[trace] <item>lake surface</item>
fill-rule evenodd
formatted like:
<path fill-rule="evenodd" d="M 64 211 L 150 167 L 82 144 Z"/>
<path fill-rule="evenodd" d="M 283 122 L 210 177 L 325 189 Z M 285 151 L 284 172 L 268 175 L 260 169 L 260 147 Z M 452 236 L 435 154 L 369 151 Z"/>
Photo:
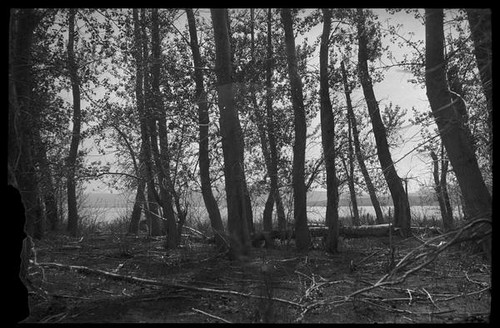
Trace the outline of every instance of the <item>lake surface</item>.
<path fill-rule="evenodd" d="M 132 211 L 132 207 L 84 207 L 81 212 L 81 215 L 89 218 L 98 222 L 109 222 L 122 217 L 129 217 Z M 412 218 L 418 220 L 425 218 L 429 219 L 433 217 L 439 220 L 441 219 L 439 206 L 418 206 L 411 207 Z M 307 206 L 307 216 L 309 222 L 324 222 L 326 207 L 322 206 Z M 189 214 L 191 217 L 203 220 L 208 220 L 208 215 L 204 207 L 191 207 L 191 211 Z M 375 216 L 375 212 L 372 206 L 358 206 L 360 217 L 371 216 L 374 220 Z M 346 219 L 352 217 L 351 207 L 346 206 L 339 206 L 339 217 Z M 264 207 L 262 206 L 257 206 L 253 208 L 254 221 L 260 221 Z M 382 206 L 382 211 L 386 216 L 390 210 L 393 214 L 393 206 Z M 220 209 L 223 218 L 227 217 L 227 210 L 225 207 Z M 293 212 L 284 212 L 290 220 L 293 216 Z M 454 216 L 459 216 L 458 208 L 454 208 Z M 272 214 L 276 215 L 275 210 Z"/>

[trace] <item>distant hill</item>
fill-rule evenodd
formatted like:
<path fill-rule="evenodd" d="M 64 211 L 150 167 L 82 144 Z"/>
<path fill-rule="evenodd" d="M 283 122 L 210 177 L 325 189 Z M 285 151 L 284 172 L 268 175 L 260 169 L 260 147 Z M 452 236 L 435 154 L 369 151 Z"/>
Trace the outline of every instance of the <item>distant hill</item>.
<path fill-rule="evenodd" d="M 89 207 L 131 207 L 133 203 L 135 195 L 134 193 L 128 194 L 94 193 L 86 193 L 84 196 L 84 206 Z M 409 201 L 411 206 L 430 205 L 437 206 L 438 204 L 434 197 L 421 195 L 416 193 L 409 193 Z M 327 198 L 326 191 L 312 191 L 307 193 L 307 202 L 308 206 L 326 206 L 326 200 Z M 357 197 L 358 206 L 371 206 L 372 204 L 368 195 L 362 195 Z M 193 192 L 191 195 L 191 203 L 203 206 L 203 201 L 201 193 L 197 192 Z M 379 196 L 379 201 L 382 206 L 392 206 L 392 200 L 390 196 Z M 350 199 L 347 195 L 342 195 L 338 206 L 350 206 Z M 258 203 L 264 204 L 267 196 L 261 196 Z"/>

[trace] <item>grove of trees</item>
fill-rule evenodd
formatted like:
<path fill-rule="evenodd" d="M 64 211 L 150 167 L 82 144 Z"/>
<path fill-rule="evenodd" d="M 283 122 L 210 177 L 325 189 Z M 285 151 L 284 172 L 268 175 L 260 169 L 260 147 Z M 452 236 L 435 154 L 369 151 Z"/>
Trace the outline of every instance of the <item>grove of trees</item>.
<path fill-rule="evenodd" d="M 128 232 L 136 235 L 143 215 L 153 236 L 166 235 L 165 248 L 177 248 L 182 238 L 181 231 L 194 206 L 205 207 L 217 247 L 230 250 L 233 259 L 247 255 L 252 245 L 252 238 L 261 232 L 294 230 L 297 250 L 306 251 L 312 246 L 307 207 L 307 192 L 320 187 L 327 191 L 325 223 L 328 232 L 324 249 L 337 253 L 339 236 L 339 197 L 344 191 L 351 199 L 354 226 L 361 224 L 355 198 L 368 193 L 379 224 L 389 222 L 409 237 L 413 217 L 402 172 L 398 172 L 393 151 L 401 146 L 400 133 L 405 119 L 419 128 L 424 142 L 410 150 L 427 158 L 429 178 L 439 204 L 445 231 L 458 227 L 450 203 L 450 192 L 457 189 L 467 220 L 482 218 L 491 220 L 492 160 L 492 87 L 491 12 L 487 9 L 408 9 L 404 10 L 338 9 L 145 9 L 27 8 L 9 10 L 9 48 L 8 183 L 19 189 L 25 209 L 25 232 L 30 238 L 41 239 L 51 231 L 65 231 L 73 237 L 81 234 L 80 191 L 87 181 L 101 179 L 114 188 L 133 191 L 135 196 Z M 413 83 L 426 89 L 429 108 L 409 110 L 396 105 L 383 105 L 373 87 L 384 79 L 388 68 L 399 67 L 411 72 Z M 397 25 L 383 25 L 378 15 L 388 16 L 405 13 L 425 28 L 425 40 L 416 40 L 400 35 Z M 113 163 L 96 162 L 88 155 L 90 142 L 103 154 L 109 149 L 115 149 Z M 384 218 L 378 196 L 390 193 L 393 216 Z M 412 50 L 397 59 L 389 50 L 387 42 Z M 491 253 L 491 234 L 484 228 L 483 249 L 488 257 Z M 203 204 L 194 204 L 191 194 L 201 192 Z M 265 199 L 263 214 L 257 214 L 258 199 Z M 353 101 L 352 92 L 359 92 L 364 101 Z M 319 156 L 310 156 L 314 144 Z"/>

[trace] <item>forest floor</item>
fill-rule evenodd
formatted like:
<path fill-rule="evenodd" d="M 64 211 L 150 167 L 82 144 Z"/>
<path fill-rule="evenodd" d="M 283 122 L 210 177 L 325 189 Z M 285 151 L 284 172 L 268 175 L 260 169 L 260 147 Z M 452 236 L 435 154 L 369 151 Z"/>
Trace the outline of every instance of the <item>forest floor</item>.
<path fill-rule="evenodd" d="M 391 276 L 385 276 L 403 257 L 423 244 L 415 238 L 393 240 L 394 252 L 390 252 L 389 239 L 384 237 L 352 239 L 341 239 L 339 253 L 332 255 L 323 251 L 319 245 L 305 254 L 296 251 L 293 242 L 280 244 L 273 249 L 253 248 L 249 257 L 242 261 L 230 261 L 226 254 L 217 253 L 214 245 L 189 236 L 177 250 L 165 251 L 163 247 L 164 239 L 110 234 L 101 234 L 78 239 L 62 235 L 56 235 L 35 243 L 36 259 L 29 265 L 29 278 L 33 287 L 29 294 L 30 316 L 22 322 L 73 323 L 189 323 L 220 322 L 250 323 L 261 322 L 284 323 L 294 322 L 313 323 L 440 323 L 489 322 L 491 301 L 491 268 L 482 257 L 457 244 L 440 253 L 437 259 L 401 279 L 418 262 L 410 263 Z"/>

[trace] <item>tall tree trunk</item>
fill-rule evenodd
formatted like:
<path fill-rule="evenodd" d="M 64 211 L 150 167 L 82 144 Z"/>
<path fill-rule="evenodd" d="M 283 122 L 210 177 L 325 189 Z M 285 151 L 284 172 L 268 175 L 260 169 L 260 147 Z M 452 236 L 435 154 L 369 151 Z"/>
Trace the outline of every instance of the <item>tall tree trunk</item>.
<path fill-rule="evenodd" d="M 375 188 L 372 181 L 365 164 L 364 158 L 359 139 L 359 132 L 357 128 L 357 124 L 356 119 L 351 102 L 350 91 L 347 80 L 347 73 L 343 62 L 341 62 L 341 70 L 344 87 L 344 93 L 345 91 L 347 109 L 348 119 L 351 124 L 354 147 L 357 160 L 364 179 L 366 184 L 367 190 L 373 207 L 376 215 L 376 220 L 377 224 L 381 224 L 385 222 L 384 221 L 382 211 L 376 193 Z"/>
<path fill-rule="evenodd" d="M 275 126 L 273 103 L 272 78 L 273 66 L 272 30 L 272 9 L 269 7 L 267 18 L 267 38 L 266 61 L 266 122 L 268 139 L 269 143 L 270 165 L 268 172 L 271 182 L 271 190 L 270 192 L 273 196 L 276 206 L 278 222 L 278 230 L 286 230 L 286 219 L 283 205 L 279 190 L 278 179 L 278 159 L 279 157 L 276 143 Z"/>
<path fill-rule="evenodd" d="M 258 130 L 261 143 L 261 148 L 263 153 L 265 165 L 269 176 L 271 175 L 272 167 L 270 151 L 266 125 L 267 125 L 267 121 L 261 111 L 257 102 L 257 98 L 255 92 L 255 85 L 257 82 L 257 76 L 255 70 L 253 70 L 250 79 L 250 95 L 254 110 L 255 120 Z M 272 231 L 272 214 L 275 201 L 275 190 L 274 190 L 271 181 L 271 186 L 265 205 L 263 213 L 263 227 L 264 231 Z M 251 22 L 251 61 L 253 65 L 252 70 L 255 66 L 255 56 L 254 21 L 254 9 L 250 8 Z"/>
<path fill-rule="evenodd" d="M 445 63 L 443 51 L 444 47 L 443 14 L 443 9 L 426 9 L 426 82 L 427 94 L 435 120 L 450 161 L 454 170 L 467 208 L 472 218 L 484 217 L 491 218 L 492 204 L 491 196 L 485 184 L 477 163 L 476 158 L 467 133 L 468 128 L 464 125 L 452 101 L 448 88 L 445 69 Z M 487 257 L 491 260 L 491 233 L 482 240 L 483 249 Z M 486 234 L 490 227 L 483 226 L 483 230 Z"/>
<path fill-rule="evenodd" d="M 228 227 L 230 238 L 231 257 L 237 258 L 248 253 L 250 245 L 249 227 L 247 217 L 247 210 L 244 191 L 245 177 L 243 169 L 243 156 L 242 133 L 237 111 L 235 107 L 232 74 L 230 38 L 228 32 L 227 9 L 211 9 L 212 24 L 214 32 L 216 55 L 216 66 L 218 101 L 220 112 L 220 131 L 222 139 L 224 162 L 225 185 L 228 213 Z"/>
<path fill-rule="evenodd" d="M 202 59 L 200 53 L 197 35 L 194 15 L 192 9 L 186 8 L 191 42 L 190 44 L 193 56 L 194 68 L 194 78 L 196 86 L 195 93 L 198 109 L 199 135 L 199 162 L 200 170 L 201 190 L 203 198 L 209 217 L 214 234 L 217 247 L 224 247 L 225 243 L 223 238 L 224 234 L 224 229 L 218 205 L 212 191 L 212 187 L 210 177 L 209 137 L 209 117 L 206 92 L 204 86 L 202 66 Z"/>
<path fill-rule="evenodd" d="M 73 104 L 73 114 L 72 123 L 73 121 L 72 135 L 69 153 L 67 160 L 68 171 L 67 176 L 67 190 L 68 212 L 68 219 L 67 230 L 72 236 L 76 236 L 78 233 L 78 214 L 77 207 L 76 184 L 76 167 L 78 151 L 78 147 L 80 142 L 81 116 L 80 89 L 80 83 L 78 75 L 78 66 L 75 60 L 74 49 L 75 34 L 77 33 L 75 30 L 75 21 L 76 9 L 72 7 L 69 12 L 68 31 L 69 29 L 68 46 L 68 65 L 70 76 L 72 90 Z"/>
<path fill-rule="evenodd" d="M 329 94 L 328 63 L 329 41 L 331 26 L 331 9 L 323 9 L 323 20 L 324 24 L 321 39 L 319 59 L 320 65 L 320 107 L 321 131 L 323 154 L 325 160 L 327 193 L 326 224 L 328 227 L 328 233 L 326 241 L 326 249 L 330 252 L 336 252 L 338 248 L 339 229 L 338 224 L 338 193 L 335 162 L 336 157 L 335 146 L 335 121 L 332 109 L 332 106 Z"/>
<path fill-rule="evenodd" d="M 352 122 L 348 118 L 348 168 L 346 164 L 346 170 L 348 179 L 348 183 L 352 208 L 353 210 L 353 225 L 358 226 L 360 225 L 360 220 L 355 188 L 354 165 L 354 154 L 352 136 Z"/>
<path fill-rule="evenodd" d="M 35 124 L 32 119 L 31 91 L 32 87 L 31 62 L 31 50 L 34 30 L 38 22 L 38 18 L 33 9 L 11 10 L 9 69 L 9 110 L 8 117 L 9 121 L 8 146 L 8 164 L 11 174 L 11 180 L 17 181 L 14 186 L 19 190 L 25 210 L 25 219 L 24 230 L 27 236 L 35 238 L 42 238 L 35 233 L 35 227 L 41 218 L 37 181 L 32 151 L 33 147 L 33 132 Z M 28 263 L 28 253 L 23 252 L 21 256 L 24 263 Z M 21 269 L 20 275 L 24 280 L 26 272 Z M 29 237 L 24 241 L 29 242 Z"/>
<path fill-rule="evenodd" d="M 487 102 L 489 132 L 490 152 L 490 162 L 492 159 L 493 141 L 492 136 L 492 126 L 493 122 L 492 113 L 492 42 L 491 13 L 491 9 L 466 9 L 468 19 L 471 32 L 471 36 L 474 43 L 474 51 L 482 85 L 482 88 L 486 98 Z"/>
<path fill-rule="evenodd" d="M 300 250 L 308 250 L 311 244 L 311 239 L 307 223 L 306 200 L 306 189 L 304 177 L 306 138 L 306 123 L 301 80 L 298 71 L 291 9 L 281 9 L 281 16 L 285 34 L 285 41 L 288 71 L 291 90 L 292 105 L 294 113 L 294 127 L 295 133 L 293 163 L 292 177 L 294 205 L 294 214 L 297 248 Z M 335 244 L 334 239 L 331 239 L 331 245 Z M 336 197 L 332 193 L 331 197 Z"/>
<path fill-rule="evenodd" d="M 242 133 L 239 134 L 241 140 L 239 140 L 241 147 L 240 160 L 242 164 L 243 184 L 242 188 L 243 192 L 244 204 L 245 213 L 244 214 L 246 223 L 247 222 L 249 233 L 254 233 L 253 215 L 250 196 L 245 176 L 244 161 L 244 137 Z M 232 35 L 230 20 L 230 15 L 228 9 L 224 10 L 228 36 L 229 40 L 230 49 L 235 49 L 236 42 L 234 38 L 231 37 Z M 235 62 L 234 57 L 234 51 L 231 50 L 230 55 L 231 71 L 234 75 L 234 68 L 233 63 Z"/>
<path fill-rule="evenodd" d="M 151 144 L 150 133 L 148 123 L 148 117 L 145 106 L 144 87 L 145 89 L 144 80 L 145 64 L 143 54 L 143 36 L 141 32 L 141 28 L 138 9 L 133 8 L 134 34 L 134 50 L 133 52 L 136 63 L 136 84 L 135 88 L 137 108 L 139 114 L 141 137 L 142 145 L 141 160 L 145 167 L 145 174 L 147 186 L 147 205 L 146 210 L 147 216 L 150 226 L 150 232 L 154 235 L 161 235 L 158 222 L 158 218 L 151 213 L 157 214 L 156 207 L 152 205 L 154 201 L 159 202 L 159 197 L 156 192 L 154 185 L 153 167 L 151 151 Z"/>
<path fill-rule="evenodd" d="M 251 102 L 253 106 L 253 113 L 255 116 L 255 123 L 256 123 L 260 139 L 262 152 L 263 152 L 264 160 L 268 175 L 271 168 L 270 155 L 269 153 L 268 138 L 266 134 L 266 123 L 259 107 L 255 91 L 255 83 L 257 82 L 257 78 L 255 68 L 255 54 L 254 21 L 254 8 L 250 8 L 250 19 L 251 23 L 250 32 L 251 37 L 250 42 L 250 59 L 252 64 L 251 73 L 249 80 L 249 86 Z M 272 231 L 272 214 L 274 202 L 274 199 L 272 191 L 270 191 L 265 204 L 263 214 L 263 231 Z"/>
<path fill-rule="evenodd" d="M 378 156 L 384 176 L 390 191 L 394 206 L 394 212 L 395 226 L 400 228 L 404 236 L 408 236 L 410 232 L 411 216 L 408 198 L 400 178 L 397 173 L 391 156 L 387 140 L 385 128 L 382 121 L 378 104 L 374 94 L 371 80 L 368 70 L 368 51 L 367 46 L 368 42 L 365 29 L 365 17 L 362 9 L 357 9 L 358 15 L 357 25 L 358 29 L 358 72 L 363 91 L 371 120 L 376 143 Z"/>
<path fill-rule="evenodd" d="M 157 175 L 158 181 L 159 196 L 154 182 L 150 184 L 150 190 L 158 206 L 156 206 L 159 216 L 152 215 L 151 235 L 158 236 L 166 234 L 165 227 L 165 222 L 161 219 L 171 214 L 171 202 L 168 203 L 164 185 L 165 177 L 160 157 L 160 152 L 158 144 L 158 135 L 157 128 L 158 114 L 155 108 L 155 104 L 154 93 L 152 87 L 151 74 L 150 67 L 152 66 L 149 55 L 148 44 L 149 40 L 146 29 L 147 21 L 145 8 L 141 8 L 141 24 L 143 59 L 143 78 L 144 104 L 145 116 L 148 128 L 148 132 L 150 140 L 152 163 L 151 161 L 152 175 Z M 171 238 L 167 236 L 165 248 L 169 248 L 168 244 L 172 242 Z M 176 232 L 172 238 L 176 239 Z M 171 215 L 173 216 L 175 221 L 175 215 Z"/>
<path fill-rule="evenodd" d="M 177 228 L 176 218 L 172 203 L 173 199 L 172 194 L 174 190 L 170 174 L 170 156 L 168 142 L 168 134 L 167 130 L 165 109 L 163 105 L 160 88 L 161 52 L 161 48 L 159 28 L 158 11 L 157 7 L 152 9 L 151 23 L 152 25 L 151 31 L 152 37 L 152 79 L 151 83 L 153 106 L 152 110 L 157 114 L 152 117 L 157 117 L 160 148 L 161 153 L 157 154 L 156 165 L 159 173 L 160 187 L 160 194 L 162 202 L 163 214 L 166 219 L 166 230 L 167 234 L 166 247 L 170 249 L 177 247 L 179 242 Z"/>

